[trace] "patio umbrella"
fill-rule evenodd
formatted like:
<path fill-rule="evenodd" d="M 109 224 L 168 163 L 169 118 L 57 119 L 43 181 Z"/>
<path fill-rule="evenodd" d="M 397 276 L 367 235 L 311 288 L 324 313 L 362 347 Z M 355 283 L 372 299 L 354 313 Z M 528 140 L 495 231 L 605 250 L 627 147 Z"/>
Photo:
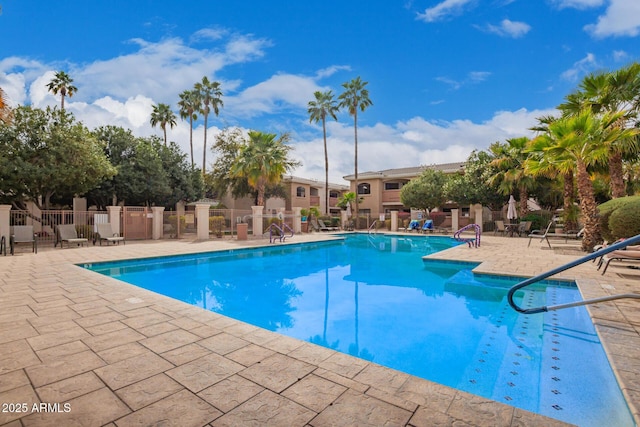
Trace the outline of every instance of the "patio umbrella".
<path fill-rule="evenodd" d="M 348 218 L 352 216 L 351 208 L 350 204 L 347 204 L 346 213 Z"/>
<path fill-rule="evenodd" d="M 517 218 L 516 200 L 514 199 L 513 195 L 510 195 L 510 198 L 508 202 L 507 219 L 512 220 Z"/>

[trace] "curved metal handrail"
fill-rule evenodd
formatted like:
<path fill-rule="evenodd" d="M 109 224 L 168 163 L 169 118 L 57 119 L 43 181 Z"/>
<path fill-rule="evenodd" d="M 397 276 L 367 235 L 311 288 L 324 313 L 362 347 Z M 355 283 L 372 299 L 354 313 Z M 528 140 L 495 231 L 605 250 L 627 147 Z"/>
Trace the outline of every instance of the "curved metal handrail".
<path fill-rule="evenodd" d="M 376 225 L 378 220 L 374 220 L 372 224 L 368 227 L 368 234 L 370 234 L 371 233 L 371 229 L 375 227 Z M 376 228 L 376 232 L 377 234 L 377 230 Z"/>
<path fill-rule="evenodd" d="M 516 291 L 537 282 L 586 262 L 605 255 L 613 251 L 624 248 L 630 245 L 640 242 L 640 234 L 633 237 L 606 247 L 566 264 L 521 282 L 510 288 L 507 295 L 508 301 L 512 308 L 517 311 L 524 314 L 533 314 L 555 310 L 620 299 L 627 298 L 631 298 L 640 299 L 640 294 L 621 294 L 586 300 L 571 303 L 525 309 L 518 306 L 514 300 L 514 295 Z"/>

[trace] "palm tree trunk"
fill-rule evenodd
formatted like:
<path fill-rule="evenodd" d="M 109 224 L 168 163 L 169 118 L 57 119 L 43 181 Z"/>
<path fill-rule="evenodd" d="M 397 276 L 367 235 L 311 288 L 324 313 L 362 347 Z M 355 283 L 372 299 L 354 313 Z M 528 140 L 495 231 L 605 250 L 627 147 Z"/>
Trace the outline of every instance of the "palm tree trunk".
<path fill-rule="evenodd" d="M 580 208 L 585 222 L 584 235 L 582 243 L 582 250 L 589 252 L 593 251 L 594 246 L 601 242 L 600 226 L 598 216 L 597 205 L 594 194 L 593 186 L 585 163 L 581 160 L 577 160 L 577 176 L 578 192 L 580 199 Z"/>
<path fill-rule="evenodd" d="M 573 172 L 571 171 L 563 174 L 563 209 L 565 214 L 571 213 L 574 209 L 574 179 Z M 572 218 L 565 218 L 565 228 L 568 230 L 574 230 L 578 228 L 577 222 Z"/>
<path fill-rule="evenodd" d="M 355 188 L 355 192 L 356 196 L 355 201 L 355 230 L 359 229 L 359 206 L 358 201 L 359 193 L 358 189 L 359 185 L 358 176 L 358 150 L 357 127 L 357 103 L 354 109 L 354 140 L 355 150 L 354 167 L 355 175 L 354 173 Z"/>
<path fill-rule="evenodd" d="M 203 177 L 205 175 L 206 167 L 206 156 L 207 136 L 208 116 L 208 114 L 204 114 L 204 134 L 203 155 L 203 164 L 202 173 Z"/>
<path fill-rule="evenodd" d="M 193 170 L 195 166 L 194 162 L 193 147 L 193 137 L 192 139 L 193 133 L 193 115 L 194 114 L 190 113 L 190 148 L 191 162 L 192 170 Z"/>
<path fill-rule="evenodd" d="M 615 152 L 610 154 L 609 159 L 609 165 L 610 183 L 612 195 L 612 198 L 624 197 L 626 194 L 624 180 L 624 176 L 622 163 L 622 153 Z"/>
<path fill-rule="evenodd" d="M 326 137 L 326 120 L 324 115 L 322 119 L 323 127 L 324 150 L 325 162 L 325 214 L 328 215 L 329 213 L 329 203 L 328 174 L 328 169 L 329 171 L 328 162 L 327 142 Z"/>
<path fill-rule="evenodd" d="M 520 215 L 521 217 L 525 216 L 528 212 L 528 193 L 527 188 L 523 187 L 519 189 L 520 205 Z"/>
<path fill-rule="evenodd" d="M 164 136 L 164 145 L 166 148 L 167 144 L 167 138 L 166 125 L 162 127 Z"/>

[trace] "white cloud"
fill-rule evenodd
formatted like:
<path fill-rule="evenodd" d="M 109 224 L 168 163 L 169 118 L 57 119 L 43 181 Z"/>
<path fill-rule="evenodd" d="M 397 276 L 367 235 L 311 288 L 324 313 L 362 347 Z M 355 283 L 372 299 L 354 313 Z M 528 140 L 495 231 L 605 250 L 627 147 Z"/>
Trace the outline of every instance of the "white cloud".
<path fill-rule="evenodd" d="M 640 34 L 640 1 L 636 0 L 611 0 L 604 15 L 599 16 L 597 23 L 588 25 L 584 27 L 586 31 L 596 38 L 603 38 L 611 36 L 623 36 L 634 37 Z"/>
<path fill-rule="evenodd" d="M 594 54 L 588 53 L 584 58 L 574 63 L 572 67 L 561 74 L 561 77 L 566 80 L 572 81 L 576 81 L 580 76 L 588 73 L 595 68 L 597 68 L 597 64 L 596 59 Z"/>
<path fill-rule="evenodd" d="M 612 54 L 613 57 L 616 62 L 626 61 L 629 56 L 627 52 L 619 50 L 614 50 Z"/>
<path fill-rule="evenodd" d="M 334 65 L 317 71 L 316 74 L 316 78 L 319 79 L 325 78 L 330 76 L 340 71 L 350 71 L 351 67 L 347 65 Z"/>
<path fill-rule="evenodd" d="M 433 7 L 426 9 L 424 13 L 417 13 L 417 19 L 427 22 L 433 22 L 448 18 L 449 16 L 461 14 L 466 6 L 475 2 L 472 0 L 445 0 Z"/>
<path fill-rule="evenodd" d="M 488 32 L 496 34 L 502 37 L 518 38 L 523 36 L 531 30 L 531 26 L 523 22 L 513 21 L 505 19 L 497 26 L 489 24 L 485 27 L 479 27 Z"/>
<path fill-rule="evenodd" d="M 604 2 L 604 0 L 554 0 L 553 2 L 558 8 L 562 9 L 566 8 L 583 9 L 593 8 L 601 6 Z"/>
<path fill-rule="evenodd" d="M 472 71 L 467 74 L 465 79 L 460 81 L 449 78 L 444 76 L 436 77 L 435 80 L 446 84 L 450 86 L 454 90 L 459 90 L 463 85 L 474 84 L 479 83 L 488 79 L 492 73 L 484 71 Z"/>

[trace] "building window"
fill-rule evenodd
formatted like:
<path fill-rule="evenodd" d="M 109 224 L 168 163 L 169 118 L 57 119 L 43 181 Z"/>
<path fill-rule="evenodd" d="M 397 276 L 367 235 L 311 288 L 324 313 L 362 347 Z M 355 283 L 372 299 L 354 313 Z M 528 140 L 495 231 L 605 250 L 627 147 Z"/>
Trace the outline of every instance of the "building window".
<path fill-rule="evenodd" d="M 371 193 L 371 188 L 369 183 L 363 183 L 358 185 L 358 194 L 361 194 L 366 195 Z"/>
<path fill-rule="evenodd" d="M 330 191 L 330 198 L 336 198 L 340 197 L 340 193 L 336 191 Z"/>
<path fill-rule="evenodd" d="M 402 184 L 398 182 L 386 182 L 384 188 L 386 190 L 399 190 L 402 186 Z"/>
<path fill-rule="evenodd" d="M 296 196 L 299 197 L 305 197 L 305 188 L 301 186 L 298 186 L 296 190 Z"/>

